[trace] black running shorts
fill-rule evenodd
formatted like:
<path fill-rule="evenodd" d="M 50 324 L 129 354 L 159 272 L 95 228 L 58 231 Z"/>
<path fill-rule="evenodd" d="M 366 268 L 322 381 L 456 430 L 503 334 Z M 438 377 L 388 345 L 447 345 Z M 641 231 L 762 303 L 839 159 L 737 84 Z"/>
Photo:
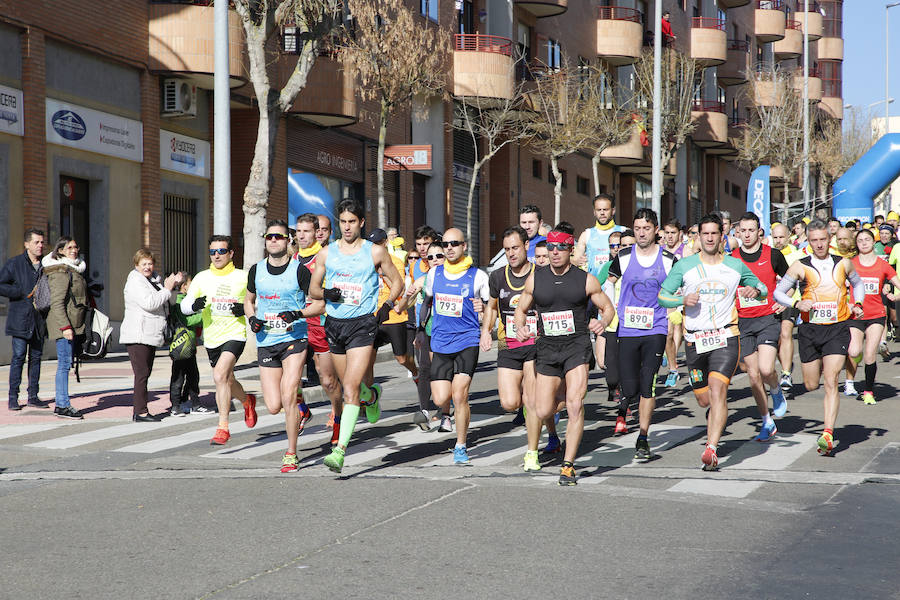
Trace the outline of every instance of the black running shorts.
<path fill-rule="evenodd" d="M 477 367 L 479 352 L 479 346 L 473 346 L 454 353 L 448 354 L 437 352 L 433 352 L 430 373 L 432 381 L 452 381 L 455 375 L 467 375 L 472 378 Z"/>
<path fill-rule="evenodd" d="M 580 366 L 589 364 L 593 353 L 589 336 L 586 334 L 573 340 L 566 340 L 562 343 L 542 337 L 536 340 L 536 372 L 542 375 L 563 378 L 570 371 Z"/>
<path fill-rule="evenodd" d="M 847 355 L 850 338 L 848 320 L 832 324 L 821 324 L 801 323 L 798 329 L 798 335 L 799 357 L 802 363 L 812 362 L 818 360 L 827 355 Z"/>
<path fill-rule="evenodd" d="M 507 348 L 498 351 L 497 364 L 497 368 L 504 368 L 522 371 L 526 362 L 534 361 L 536 357 L 536 348 L 535 344 L 531 344 L 511 349 Z"/>
<path fill-rule="evenodd" d="M 239 359 L 243 352 L 245 345 L 245 341 L 230 340 L 214 348 L 206 348 L 209 361 L 211 365 L 214 369 L 222 353 L 227 352 L 232 354 Z"/>
<path fill-rule="evenodd" d="M 653 334 L 641 336 L 627 337 L 623 336 L 618 338 L 618 356 L 621 387 L 623 398 L 634 399 L 639 395 L 645 398 L 654 398 L 657 375 L 662 362 L 662 358 L 665 351 L 667 334 Z"/>
<path fill-rule="evenodd" d="M 777 348 L 779 342 L 781 327 L 780 321 L 773 315 L 745 318 L 739 318 L 738 326 L 740 333 L 741 359 L 757 351 L 759 346 L 766 345 Z"/>
<path fill-rule="evenodd" d="M 871 325 L 880 325 L 884 326 L 886 321 L 886 317 L 879 317 L 881 318 L 869 319 L 848 319 L 849 327 L 864 331 Z"/>
<path fill-rule="evenodd" d="M 308 345 L 306 339 L 288 341 L 270 346 L 260 346 L 257 348 L 258 358 L 258 364 L 260 368 L 281 368 L 283 362 L 288 356 L 301 353 L 306 350 Z"/>
<path fill-rule="evenodd" d="M 376 316 L 372 314 L 350 319 L 342 319 L 327 317 L 325 321 L 325 331 L 330 350 L 334 354 L 345 354 L 349 349 L 374 345 L 377 328 Z"/>
<path fill-rule="evenodd" d="M 685 355 L 689 371 L 689 379 L 693 390 L 697 393 L 701 393 L 707 389 L 710 377 L 715 377 L 728 383 L 735 372 L 738 364 L 740 353 L 740 339 L 737 335 L 728 338 L 726 347 L 698 354 L 694 343 L 686 341 Z"/>
<path fill-rule="evenodd" d="M 407 327 L 406 323 L 395 323 L 393 324 L 383 324 L 379 325 L 375 340 L 375 347 L 378 348 L 390 343 L 392 350 L 394 356 L 406 356 L 410 351 L 410 347 L 407 346 Z"/>

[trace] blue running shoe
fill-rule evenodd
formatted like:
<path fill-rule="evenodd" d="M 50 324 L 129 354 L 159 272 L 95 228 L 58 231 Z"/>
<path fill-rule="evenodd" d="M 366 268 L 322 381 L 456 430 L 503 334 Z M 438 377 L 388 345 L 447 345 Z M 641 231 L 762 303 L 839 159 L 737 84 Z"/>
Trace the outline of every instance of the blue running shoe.
<path fill-rule="evenodd" d="M 542 452 L 547 454 L 558 453 L 561 451 L 561 443 L 559 437 L 555 435 L 551 435 L 549 438 L 548 443 L 542 450 Z"/>
<path fill-rule="evenodd" d="M 787 410 L 787 405 L 784 393 L 780 388 L 773 388 L 770 392 L 773 402 L 773 413 L 775 417 L 780 418 L 786 414 Z"/>
<path fill-rule="evenodd" d="M 662 365 L 660 365 L 664 368 L 668 366 L 668 363 L 667 356 L 664 354 L 662 358 Z"/>
<path fill-rule="evenodd" d="M 670 388 L 675 387 L 678 381 L 679 377 L 678 372 L 674 371 L 670 371 L 667 377 L 665 382 L 665 386 Z"/>
<path fill-rule="evenodd" d="M 777 432 L 777 428 L 774 421 L 772 421 L 768 424 L 763 424 L 758 435 L 754 439 L 755 441 L 762 442 L 767 442 L 772 440 L 775 436 Z"/>
<path fill-rule="evenodd" d="M 468 456 L 466 448 L 458 446 L 454 448 L 453 455 L 454 464 L 466 465 L 470 464 L 469 456 Z"/>

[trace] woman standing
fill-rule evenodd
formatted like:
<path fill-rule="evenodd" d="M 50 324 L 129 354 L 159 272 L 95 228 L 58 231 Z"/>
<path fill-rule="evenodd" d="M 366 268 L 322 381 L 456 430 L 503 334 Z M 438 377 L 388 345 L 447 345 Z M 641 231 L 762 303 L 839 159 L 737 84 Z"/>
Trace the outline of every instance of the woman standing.
<path fill-rule="evenodd" d="M 78 256 L 79 246 L 71 237 L 63 236 L 57 241 L 53 251 L 42 260 L 43 271 L 48 280 L 51 302 L 47 320 L 48 337 L 55 339 L 58 361 L 55 383 L 55 413 L 59 418 L 83 419 L 82 413 L 71 406 L 68 390 L 68 373 L 72 365 L 76 336 L 83 336 L 85 331 L 84 322 L 88 304 L 87 285 L 83 276 L 87 265 Z"/>
<path fill-rule="evenodd" d="M 154 271 L 155 259 L 150 249 L 141 248 L 134 255 L 134 270 L 129 273 L 124 289 L 125 311 L 120 333 L 120 343 L 126 346 L 134 373 L 133 412 L 133 420 L 140 422 L 156 422 L 161 416 L 148 413 L 147 401 L 147 383 L 153 366 L 156 348 L 163 345 L 166 325 L 168 305 L 172 300 L 172 292 L 180 283 L 180 275 L 170 274 L 163 283 Z"/>

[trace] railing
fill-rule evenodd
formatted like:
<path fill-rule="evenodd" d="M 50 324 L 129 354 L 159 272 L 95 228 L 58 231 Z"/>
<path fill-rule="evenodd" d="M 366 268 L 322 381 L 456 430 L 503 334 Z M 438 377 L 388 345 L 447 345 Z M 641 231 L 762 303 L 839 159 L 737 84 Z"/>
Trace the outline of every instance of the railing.
<path fill-rule="evenodd" d="M 694 100 L 692 103 L 692 111 L 705 112 L 714 112 L 725 113 L 725 103 L 720 101 L 700 100 Z"/>
<path fill-rule="evenodd" d="M 799 21 L 788 19 L 786 22 L 786 29 L 790 29 L 800 31 L 802 32 L 802 23 Z"/>
<path fill-rule="evenodd" d="M 606 7 L 598 7 L 598 19 L 603 20 L 618 20 L 629 21 L 638 23 L 642 23 L 641 13 L 637 9 L 625 7 L 611 6 Z"/>
<path fill-rule="evenodd" d="M 757 9 L 768 10 L 783 10 L 784 6 L 783 0 L 757 0 L 755 4 Z"/>
<path fill-rule="evenodd" d="M 823 79 L 823 97 L 833 97 L 842 98 L 842 79 Z"/>
<path fill-rule="evenodd" d="M 815 65 L 811 65 L 809 68 L 809 77 L 814 77 L 821 78 L 821 73 L 819 68 Z M 803 67 L 799 66 L 793 70 L 793 74 L 795 77 L 802 78 L 803 76 Z"/>
<path fill-rule="evenodd" d="M 750 47 L 749 42 L 745 40 L 730 39 L 726 41 L 728 45 L 727 48 L 728 50 L 748 52 L 749 54 Z"/>
<path fill-rule="evenodd" d="M 705 17 L 692 17 L 692 28 L 713 29 L 724 31 L 726 30 L 726 21 L 722 19 Z"/>
<path fill-rule="evenodd" d="M 498 36 L 478 34 L 455 34 L 455 50 L 460 51 L 472 51 L 502 54 L 508 56 L 512 56 L 512 41 L 507 38 Z"/>
<path fill-rule="evenodd" d="M 150 0 L 150 4 L 169 4 L 190 5 L 208 7 L 214 6 L 216 0 Z M 229 8 L 234 8 L 234 4 L 233 1 L 229 1 Z"/>

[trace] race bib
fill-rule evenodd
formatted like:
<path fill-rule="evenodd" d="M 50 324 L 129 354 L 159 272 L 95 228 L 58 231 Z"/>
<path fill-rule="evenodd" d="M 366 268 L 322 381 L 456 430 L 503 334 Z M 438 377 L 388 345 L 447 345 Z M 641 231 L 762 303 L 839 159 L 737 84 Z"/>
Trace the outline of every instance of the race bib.
<path fill-rule="evenodd" d="M 604 263 L 609 262 L 610 252 L 608 248 L 603 249 L 599 249 L 593 256 L 594 262 L 594 267 L 601 267 Z"/>
<path fill-rule="evenodd" d="M 242 301 L 236 298 L 215 296 L 210 299 L 209 307 L 211 315 L 216 316 L 234 316 L 231 310 L 232 304 L 242 303 Z"/>
<path fill-rule="evenodd" d="M 265 328 L 274 333 L 283 333 L 291 330 L 292 326 L 292 323 L 288 323 L 279 317 L 279 313 L 270 313 L 264 313 Z"/>
<path fill-rule="evenodd" d="M 838 305 L 836 301 L 830 302 L 815 302 L 809 312 L 809 322 L 815 324 L 832 324 L 838 322 Z"/>
<path fill-rule="evenodd" d="M 751 298 L 746 298 L 739 295 L 737 296 L 739 308 L 749 308 L 754 307 L 763 306 L 767 305 L 767 299 Z"/>
<path fill-rule="evenodd" d="M 506 337 L 511 339 L 517 337 L 517 330 L 515 324 L 515 318 L 512 316 L 507 316 L 505 325 Z M 526 315 L 526 325 L 532 336 L 537 335 L 537 319 L 536 315 Z"/>
<path fill-rule="evenodd" d="M 436 293 L 434 299 L 435 312 L 443 316 L 456 318 L 462 316 L 463 300 L 463 296 L 443 293 Z"/>
<path fill-rule="evenodd" d="M 714 350 L 727 347 L 727 332 L 723 329 L 703 331 L 693 333 L 696 352 L 699 354 L 707 353 Z"/>
<path fill-rule="evenodd" d="M 572 310 L 561 311 L 547 312 L 541 314 L 544 331 L 544 336 L 558 336 L 569 335 L 575 333 L 575 324 Z"/>
<path fill-rule="evenodd" d="M 865 287 L 865 295 L 880 295 L 880 288 L 879 290 L 880 278 L 865 277 L 861 277 Z"/>
<path fill-rule="evenodd" d="M 654 309 L 649 307 L 641 307 L 627 306 L 625 308 L 623 324 L 625 328 L 648 330 L 652 328 L 654 323 Z"/>
<path fill-rule="evenodd" d="M 334 287 L 335 287 L 341 290 L 342 297 L 340 302 L 344 304 L 348 304 L 356 306 L 360 305 L 362 299 L 363 289 L 362 284 L 358 283 L 343 281 L 334 282 Z"/>

